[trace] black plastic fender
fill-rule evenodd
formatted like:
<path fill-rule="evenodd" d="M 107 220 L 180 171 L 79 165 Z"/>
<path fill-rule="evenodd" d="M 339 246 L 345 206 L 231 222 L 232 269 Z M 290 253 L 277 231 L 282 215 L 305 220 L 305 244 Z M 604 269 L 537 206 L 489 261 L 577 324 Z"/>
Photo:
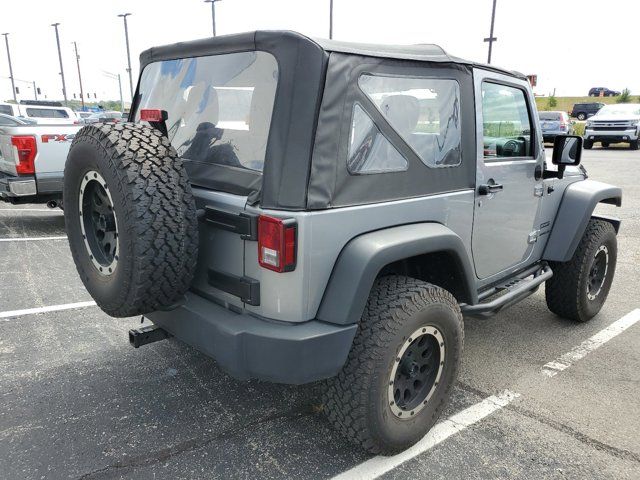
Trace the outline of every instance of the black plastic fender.
<path fill-rule="evenodd" d="M 449 253 L 454 259 L 463 279 L 464 298 L 458 298 L 459 301 L 471 304 L 477 303 L 477 292 L 475 288 L 475 279 L 471 262 L 463 241 L 457 234 L 447 227 L 438 223 L 419 223 L 388 228 L 363 234 L 353 239 L 345 245 L 336 262 L 330 278 L 317 314 L 317 319 L 336 324 L 351 324 L 359 322 L 374 281 L 382 268 L 393 262 L 428 253 L 443 252 Z"/>
<path fill-rule="evenodd" d="M 593 215 L 594 209 L 598 203 L 607 203 L 621 207 L 622 197 L 622 188 L 591 180 L 583 180 L 571 184 L 566 188 L 557 213 L 549 239 L 544 251 L 543 260 L 565 262 L 571 259 L 586 229 L 589 220 Z M 612 223 L 617 232 L 620 225 L 620 220 L 597 216 L 602 219 Z"/>

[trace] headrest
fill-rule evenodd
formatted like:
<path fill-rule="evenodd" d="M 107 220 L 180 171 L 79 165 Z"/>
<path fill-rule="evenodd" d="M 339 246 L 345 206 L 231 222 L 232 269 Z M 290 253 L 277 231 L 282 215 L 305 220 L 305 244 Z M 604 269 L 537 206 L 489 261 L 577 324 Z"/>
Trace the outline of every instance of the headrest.
<path fill-rule="evenodd" d="M 399 94 L 389 96 L 384 99 L 381 105 L 381 109 L 391 125 L 401 134 L 409 134 L 414 131 L 419 119 L 420 110 L 420 106 L 417 98 L 413 96 Z"/>

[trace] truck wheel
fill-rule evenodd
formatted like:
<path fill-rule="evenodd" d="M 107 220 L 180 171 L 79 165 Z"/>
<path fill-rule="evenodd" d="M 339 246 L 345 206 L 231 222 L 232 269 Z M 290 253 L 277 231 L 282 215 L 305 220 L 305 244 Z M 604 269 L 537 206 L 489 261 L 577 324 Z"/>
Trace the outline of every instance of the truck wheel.
<path fill-rule="evenodd" d="M 604 148 L 609 148 L 609 142 L 601 142 L 601 147 Z"/>
<path fill-rule="evenodd" d="M 640 142 L 639 140 L 635 140 L 630 142 L 630 149 L 632 150 L 636 150 L 640 149 Z"/>
<path fill-rule="evenodd" d="M 377 280 L 372 290 L 346 364 L 337 376 L 327 381 L 323 397 L 324 409 L 330 423 L 348 438 L 374 454 L 393 454 L 405 449 L 420 440 L 436 422 L 446 404 L 457 375 L 463 347 L 463 318 L 455 298 L 446 290 L 418 280 L 402 276 L 386 276 Z"/>
<path fill-rule="evenodd" d="M 584 140 L 583 144 L 583 148 L 588 150 L 593 148 L 593 141 L 589 140 Z"/>
<path fill-rule="evenodd" d="M 69 152 L 64 172 L 64 215 L 70 248 L 78 272 L 86 288 L 101 309 L 115 317 L 133 316 L 168 307 L 178 302 L 190 285 L 196 266 L 198 231 L 194 200 L 182 162 L 166 138 L 153 128 L 141 124 L 122 123 L 93 125 L 82 128 L 75 137 Z"/>
<path fill-rule="evenodd" d="M 552 312 L 562 317 L 577 321 L 584 322 L 594 317 L 601 309 L 608 295 L 615 272 L 617 253 L 617 241 L 615 229 L 610 223 L 602 220 L 591 219 L 572 259 L 568 263 L 552 262 L 550 266 L 554 273 L 553 277 L 546 282 L 545 291 L 547 305 Z"/>
<path fill-rule="evenodd" d="M 577 119 L 582 121 L 585 120 L 586 120 L 587 116 L 586 114 L 581 112 L 577 114 Z"/>

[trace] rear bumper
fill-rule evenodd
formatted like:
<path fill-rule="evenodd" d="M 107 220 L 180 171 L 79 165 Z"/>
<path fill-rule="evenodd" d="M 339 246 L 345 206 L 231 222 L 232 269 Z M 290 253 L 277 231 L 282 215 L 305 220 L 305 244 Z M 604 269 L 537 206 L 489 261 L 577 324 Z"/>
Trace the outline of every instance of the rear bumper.
<path fill-rule="evenodd" d="M 335 325 L 315 320 L 299 323 L 288 323 L 259 318 L 246 314 L 235 313 L 194 293 L 188 292 L 186 303 L 172 311 L 159 311 L 148 314 L 147 318 L 179 339 L 214 358 L 223 369 L 238 379 L 255 378 L 279 383 L 302 384 L 331 377 L 337 374 L 345 363 L 358 325 Z"/>
<path fill-rule="evenodd" d="M 62 196 L 63 173 L 59 172 L 40 174 L 36 176 L 14 176 L 0 171 L 0 200 L 16 203 L 39 203 L 48 201 L 52 199 L 60 199 Z"/>
<path fill-rule="evenodd" d="M 37 191 L 36 182 L 34 176 L 27 176 L 19 177 L 0 172 L 0 197 L 7 198 L 26 197 L 36 195 Z"/>

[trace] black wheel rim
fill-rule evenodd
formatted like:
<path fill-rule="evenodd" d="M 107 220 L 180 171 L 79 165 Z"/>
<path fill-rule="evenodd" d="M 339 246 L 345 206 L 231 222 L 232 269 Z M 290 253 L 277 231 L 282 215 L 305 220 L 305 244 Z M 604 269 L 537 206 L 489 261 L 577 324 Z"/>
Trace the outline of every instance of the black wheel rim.
<path fill-rule="evenodd" d="M 118 256 L 118 238 L 117 221 L 111 196 L 106 183 L 103 178 L 98 172 L 90 171 L 84 177 L 80 188 L 79 207 L 80 220 L 84 243 L 92 263 L 99 272 L 104 275 L 109 275 L 113 273 L 117 264 Z"/>
<path fill-rule="evenodd" d="M 396 357 L 390 376 L 388 394 L 390 408 L 396 417 L 405 419 L 410 418 L 427 405 L 439 382 L 444 366 L 444 354 L 445 348 L 443 336 L 437 328 L 432 326 L 425 326 L 418 329 L 409 337 L 405 340 Z"/>
<path fill-rule="evenodd" d="M 601 245 L 596 252 L 588 275 L 587 294 L 589 300 L 594 300 L 601 292 L 605 282 L 608 269 L 609 258 L 607 246 Z"/>

